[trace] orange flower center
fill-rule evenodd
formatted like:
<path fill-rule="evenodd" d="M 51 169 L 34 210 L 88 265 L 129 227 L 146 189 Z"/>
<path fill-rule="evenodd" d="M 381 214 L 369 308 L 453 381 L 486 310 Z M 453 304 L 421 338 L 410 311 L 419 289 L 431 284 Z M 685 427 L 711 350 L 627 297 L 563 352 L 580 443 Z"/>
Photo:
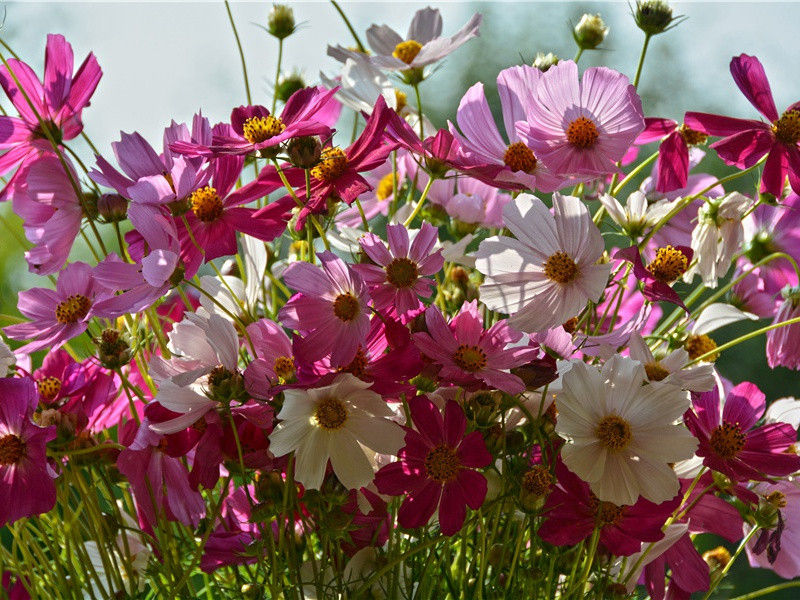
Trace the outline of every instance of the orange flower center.
<path fill-rule="evenodd" d="M 344 403 L 336 398 L 329 397 L 322 400 L 317 405 L 314 416 L 317 423 L 320 427 L 329 431 L 334 431 L 340 429 L 346 421 L 348 416 L 348 412 Z"/>
<path fill-rule="evenodd" d="M 416 263 L 408 258 L 403 257 L 393 258 L 390 264 L 385 267 L 388 282 L 393 286 L 399 288 L 407 288 L 411 287 L 417 282 L 419 275 L 418 267 Z"/>
<path fill-rule="evenodd" d="M 274 371 L 281 383 L 289 382 L 294 380 L 296 371 L 295 370 L 295 365 L 293 357 L 287 356 L 280 356 L 275 359 L 274 366 Z"/>
<path fill-rule="evenodd" d="M 673 282 L 686 272 L 688 265 L 688 258 L 683 252 L 669 245 L 658 249 L 655 259 L 645 268 L 660 282 L 668 284 Z"/>
<path fill-rule="evenodd" d="M 286 126 L 279 117 L 269 115 L 265 117 L 252 117 L 247 119 L 243 124 L 243 137 L 253 144 L 260 143 L 278 135 L 286 129 Z"/>
<path fill-rule="evenodd" d="M 57 396 L 61 389 L 62 383 L 59 378 L 52 376 L 48 376 L 36 381 L 37 389 L 42 398 L 48 401 L 52 401 Z"/>
<path fill-rule="evenodd" d="M 559 251 L 548 258 L 544 264 L 544 270 L 545 276 L 551 280 L 561 284 L 564 284 L 574 280 L 578 273 L 578 267 L 574 260 L 564 252 Z"/>
<path fill-rule="evenodd" d="M 319 163 L 310 170 L 311 175 L 318 180 L 330 182 L 341 176 L 347 167 L 347 157 L 342 149 L 335 147 L 327 147 L 322 150 Z"/>
<path fill-rule="evenodd" d="M 411 64 L 423 47 L 420 43 L 414 40 L 409 40 L 397 44 L 391 55 L 407 64 Z"/>
<path fill-rule="evenodd" d="M 424 465 L 427 473 L 432 479 L 440 483 L 446 483 L 454 480 L 462 466 L 455 449 L 445 445 L 441 445 L 431 450 L 426 457 L 424 461 Z"/>
<path fill-rule="evenodd" d="M 214 221 L 223 215 L 223 203 L 215 188 L 210 186 L 205 186 L 192 193 L 189 199 L 191 209 L 199 220 L 206 223 Z"/>
<path fill-rule="evenodd" d="M 7 434 L 0 438 L 0 466 L 7 466 L 17 464 L 26 454 L 26 443 L 21 437 L 15 434 Z"/>
<path fill-rule="evenodd" d="M 585 117 L 579 117 L 572 121 L 567 128 L 566 133 L 568 142 L 573 146 L 579 149 L 588 149 L 593 147 L 599 137 L 599 133 L 597 127 L 593 121 Z"/>
<path fill-rule="evenodd" d="M 516 142 L 509 145 L 504 154 L 503 161 L 512 171 L 522 171 L 528 173 L 533 172 L 537 164 L 537 160 L 532 150 L 522 142 Z"/>
<path fill-rule="evenodd" d="M 453 357 L 454 362 L 462 369 L 472 373 L 477 372 L 485 368 L 487 364 L 487 358 L 483 349 L 478 346 L 462 344 L 457 349 Z"/>
<path fill-rule="evenodd" d="M 623 507 L 604 501 L 600 501 L 594 500 L 598 503 L 595 509 L 595 518 L 597 526 L 601 528 L 610 525 L 615 525 L 620 521 L 623 514 Z"/>
<path fill-rule="evenodd" d="M 730 459 L 735 458 L 745 445 L 745 436 L 738 423 L 732 423 L 724 422 L 713 430 L 709 439 L 709 444 L 714 452 L 720 457 L 724 459 Z"/>
<path fill-rule="evenodd" d="M 77 294 L 70 296 L 65 300 L 58 304 L 55 311 L 55 315 L 58 322 L 62 324 L 71 324 L 79 321 L 86 317 L 91 307 L 91 301 L 85 296 Z"/>
<path fill-rule="evenodd" d="M 367 378 L 367 367 L 369 363 L 369 360 L 366 353 L 362 347 L 359 347 L 353 360 L 346 366 L 339 369 L 339 372 L 345 372 L 350 373 L 356 377 L 363 380 Z"/>
<path fill-rule="evenodd" d="M 358 299 L 349 292 L 337 296 L 334 301 L 333 306 L 334 315 L 342 321 L 347 322 L 354 320 L 360 312 L 360 307 Z"/>
<path fill-rule="evenodd" d="M 616 452 L 622 451 L 629 445 L 632 440 L 632 434 L 630 425 L 627 421 L 616 415 L 611 414 L 605 417 L 599 422 L 595 430 L 595 435 L 607 449 Z"/>
<path fill-rule="evenodd" d="M 702 132 L 697 131 L 690 128 L 687 125 L 683 124 L 677 129 L 687 145 L 697 145 L 705 143 L 708 137 L 708 135 Z"/>
<path fill-rule="evenodd" d="M 773 124 L 773 130 L 777 139 L 782 142 L 789 145 L 796 145 L 800 139 L 800 110 L 796 109 L 792 110 L 788 110 Z"/>

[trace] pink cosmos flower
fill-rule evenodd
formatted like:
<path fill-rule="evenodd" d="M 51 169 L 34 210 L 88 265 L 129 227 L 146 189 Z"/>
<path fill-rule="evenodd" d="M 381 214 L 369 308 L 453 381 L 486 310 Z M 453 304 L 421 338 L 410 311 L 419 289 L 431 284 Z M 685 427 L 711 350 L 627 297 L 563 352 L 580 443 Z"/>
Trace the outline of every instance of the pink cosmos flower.
<path fill-rule="evenodd" d="M 98 313 L 94 305 L 111 295 L 95 281 L 91 267 L 82 261 L 70 264 L 59 273 L 55 291 L 45 288 L 34 288 L 19 292 L 18 308 L 22 314 L 31 319 L 30 322 L 9 326 L 4 329 L 9 338 L 30 341 L 19 350 L 25 353 L 31 353 L 44 348 L 57 349 L 66 341 L 84 332 L 87 328 L 89 320 Z"/>
<path fill-rule="evenodd" d="M 312 136 L 329 137 L 331 127 L 335 124 L 339 116 L 341 105 L 333 98 L 338 88 L 328 90 L 321 86 L 301 89 L 294 93 L 288 100 L 280 116 L 271 115 L 268 109 L 260 105 L 236 107 L 231 114 L 229 128 L 220 128 L 215 131 L 210 144 L 179 140 L 170 145 L 171 151 L 190 156 L 203 156 L 208 157 L 224 154 L 242 155 L 254 153 L 260 156 L 272 157 L 276 154 L 277 146 L 293 137 Z"/>
<path fill-rule="evenodd" d="M 800 323 L 795 323 L 768 331 L 766 348 L 768 367 L 783 366 L 800 371 Z M 800 317 L 800 287 L 791 288 L 787 287 L 780 293 L 784 299 L 777 311 L 773 322 L 778 323 Z"/>
<path fill-rule="evenodd" d="M 428 332 L 414 333 L 414 340 L 419 350 L 441 368 L 438 376 L 443 381 L 472 388 L 488 387 L 502 390 L 514 395 L 523 392 L 526 386 L 519 377 L 508 372 L 510 368 L 522 365 L 539 357 L 539 348 L 534 346 L 508 346 L 519 341 L 522 337 L 521 333 L 511 328 L 506 320 L 499 321 L 487 330 L 483 330 L 483 319 L 477 305 L 477 300 L 463 304 L 460 311 L 448 325 L 438 308 L 432 305 L 424 312 Z"/>
<path fill-rule="evenodd" d="M 359 240 L 361 248 L 375 264 L 358 264 L 353 267 L 363 278 L 369 287 L 375 310 L 383 310 L 391 307 L 393 313 L 402 318 L 415 315 L 422 306 L 418 296 L 427 297 L 431 295 L 434 281 L 429 277 L 441 271 L 444 261 L 440 250 L 432 251 L 438 240 L 438 229 L 428 223 L 423 223 L 413 242 L 409 244 L 409 231 L 402 225 L 387 225 L 388 250 L 380 238 L 374 234 L 368 233 Z"/>
<path fill-rule="evenodd" d="M 83 129 L 81 112 L 88 104 L 103 73 L 91 52 L 73 74 L 73 54 L 71 45 L 61 35 L 49 34 L 47 38 L 43 84 L 28 64 L 14 58 L 8 60 L 8 67 L 0 65 L 0 85 L 18 112 L 20 117 L 0 116 L 0 148 L 9 150 L 0 157 L 0 176 L 17 166 L 33 159 L 41 152 L 53 149 L 43 129 L 44 127 L 57 143 L 75 138 Z M 0 193 L 0 200 L 5 200 L 11 184 L 20 176 L 16 173 Z"/>
<path fill-rule="evenodd" d="M 766 530 L 749 541 L 745 549 L 751 566 L 770 569 L 786 580 L 800 576 L 800 487 L 797 480 L 760 483 L 753 489 L 765 498 L 772 498 L 778 505 L 785 504 L 775 511 L 781 514 L 779 524 L 783 530 L 776 532 L 777 527 L 770 530 Z M 760 548 L 759 541 L 763 547 L 762 537 L 771 542 L 773 552 L 765 552 L 766 547 Z M 749 533 L 752 526 L 748 523 L 744 528 L 744 534 Z M 775 538 L 777 538 L 779 551 L 775 552 Z"/>
<path fill-rule="evenodd" d="M 724 137 L 710 145 L 726 163 L 744 169 L 755 165 L 762 157 L 767 156 L 761 180 L 760 190 L 778 197 L 782 196 L 787 174 L 792 188 L 796 193 L 800 192 L 800 102 L 791 105 L 779 116 L 763 66 L 756 57 L 743 54 L 732 59 L 730 65 L 731 74 L 740 90 L 750 102 L 768 121 L 741 119 L 697 112 L 685 113 L 685 123 L 694 130 L 710 135 Z"/>
<path fill-rule="evenodd" d="M 577 65 L 572 61 L 561 61 L 546 71 L 540 78 L 537 95 L 532 98 L 526 120 L 517 123 L 517 130 L 520 136 L 554 175 L 562 177 L 568 175 L 602 175 L 616 171 L 616 163 L 620 161 L 645 127 L 640 98 L 626 76 L 605 67 L 593 67 L 586 70 L 579 82 Z"/>
<path fill-rule="evenodd" d="M 657 118 L 645 118 L 645 129 L 636 140 L 635 144 L 646 144 L 660 139 L 659 154 L 655 169 L 657 176 L 656 190 L 661 193 L 667 193 L 687 186 L 690 167 L 690 158 L 689 147 L 706 142 L 707 134 L 693 130 L 684 124 L 680 124 L 669 119 Z"/>
<path fill-rule="evenodd" d="M 342 260 L 329 251 L 318 254 L 322 268 L 307 263 L 297 262 L 288 267 L 284 275 L 285 284 L 298 291 L 279 312 L 279 318 L 286 327 L 297 330 L 303 334 L 296 344 L 297 355 L 305 361 L 311 362 L 329 355 L 333 366 L 348 365 L 356 355 L 359 345 L 363 344 L 369 331 L 368 288 L 361 276 Z"/>
<path fill-rule="evenodd" d="M 0 526 L 22 518 L 50 511 L 55 506 L 56 492 L 53 480 L 57 475 L 47 462 L 46 444 L 55 438 L 57 429 L 53 426 L 44 428 L 32 422 L 33 413 L 39 401 L 36 387 L 31 379 L 0 378 Z"/>
<path fill-rule="evenodd" d="M 464 135 L 459 134 L 453 125 L 449 124 L 451 131 L 459 141 L 465 154 L 482 162 L 500 165 L 502 169 L 496 179 L 510 189 L 535 190 L 550 193 L 565 185 L 565 180 L 554 176 L 537 159 L 530 147 L 522 140 L 515 127 L 516 121 L 524 121 L 531 106 L 531 99 L 535 97 L 542 75 L 541 70 L 525 65 L 508 68 L 500 72 L 497 78 L 497 83 L 508 144 L 501 136 L 492 116 L 484 91 L 483 83 L 477 83 L 468 90 L 460 102 L 456 118 L 459 128 Z"/>
<path fill-rule="evenodd" d="M 512 201 L 512 196 L 502 192 L 497 188 L 472 177 L 461 176 L 455 178 L 456 189 L 454 194 L 450 194 L 443 204 L 447 213 L 454 218 L 466 224 L 476 224 L 483 227 L 492 228 L 503 228 L 502 212 L 505 206 Z"/>
<path fill-rule="evenodd" d="M 744 382 L 734 387 L 728 394 L 721 414 L 718 388 L 701 394 L 693 394 L 693 409 L 686 412 L 684 419 L 688 428 L 700 443 L 696 454 L 704 459 L 702 464 L 735 480 L 765 480 L 772 476 L 785 476 L 800 470 L 800 457 L 786 451 L 797 440 L 797 434 L 790 424 L 782 423 L 771 423 L 758 427 L 753 427 L 763 414 L 766 407 L 764 394 L 752 383 Z"/>
<path fill-rule="evenodd" d="M 645 268 L 637 245 L 620 250 L 613 257 L 632 262 L 634 276 L 643 283 L 642 296 L 653 302 L 670 302 L 686 309 L 685 305 L 677 293 L 672 289 L 671 284 L 676 281 L 686 272 L 693 258 L 693 251 L 690 247 L 669 245 L 663 248 L 659 248 L 653 260 Z"/>
<path fill-rule="evenodd" d="M 764 280 L 752 273 L 744 277 L 741 281 L 732 287 L 728 302 L 733 306 L 744 312 L 748 312 L 756 315 L 762 318 L 772 318 L 776 311 L 776 299 L 774 293 L 768 293 L 765 289 Z M 742 274 L 738 268 L 734 273 L 733 278 L 737 278 Z"/>
<path fill-rule="evenodd" d="M 26 236 L 36 246 L 25 253 L 30 270 L 40 275 L 52 274 L 61 269 L 67 260 L 74 241 L 78 236 L 83 216 L 83 207 L 59 159 L 53 153 L 44 153 L 39 157 L 26 160 L 26 164 L 19 170 L 13 194 L 14 212 L 22 218 Z M 77 175 L 69 160 L 64 158 L 74 180 L 78 181 Z"/>
<path fill-rule="evenodd" d="M 480 432 L 475 431 L 465 436 L 467 422 L 462 408 L 454 401 L 448 401 L 443 415 L 428 398 L 417 396 L 408 401 L 412 420 L 417 430 L 406 428 L 405 445 L 398 453 L 398 461 L 384 466 L 374 477 L 379 493 L 404 497 L 398 513 L 398 521 L 402 527 L 411 529 L 424 526 L 438 508 L 440 529 L 443 535 L 453 535 L 461 529 L 466 515 L 466 505 L 476 511 L 483 504 L 487 491 L 486 478 L 476 471 L 489 465 L 492 460 Z"/>
<path fill-rule="evenodd" d="M 295 363 L 291 341 L 281 326 L 266 319 L 262 319 L 247 326 L 246 330 L 254 348 L 256 357 L 247 367 L 244 373 L 245 387 L 250 394 L 257 398 L 268 399 L 280 390 L 281 385 L 293 383 L 297 377 L 297 368 Z"/>
<path fill-rule="evenodd" d="M 680 502 L 680 496 L 657 505 L 641 497 L 634 505 L 622 506 L 598 500 L 590 490 L 589 485 L 576 476 L 560 460 L 556 466 L 557 485 L 548 496 L 544 509 L 545 519 L 538 531 L 538 535 L 546 542 L 559 546 L 573 546 L 590 537 L 596 527 L 600 527 L 600 547 L 615 556 L 628 556 L 640 550 L 641 542 L 655 542 L 663 538 L 662 526 Z"/>

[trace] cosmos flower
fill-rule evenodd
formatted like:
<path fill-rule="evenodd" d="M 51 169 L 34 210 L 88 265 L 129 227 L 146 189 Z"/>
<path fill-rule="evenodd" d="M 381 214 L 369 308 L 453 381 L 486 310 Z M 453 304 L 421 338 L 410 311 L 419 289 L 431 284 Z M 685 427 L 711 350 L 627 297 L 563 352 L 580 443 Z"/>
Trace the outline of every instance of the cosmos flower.
<path fill-rule="evenodd" d="M 595 264 L 604 251 L 603 240 L 586 207 L 578 198 L 554 193 L 552 215 L 542 201 L 532 195 L 522 194 L 504 208 L 503 215 L 505 225 L 515 237 L 498 236 L 482 241 L 476 255 L 476 269 L 487 276 L 480 288 L 481 301 L 493 310 L 511 315 L 508 324 L 524 332 L 538 332 L 564 323 L 578 314 L 588 301 L 598 301 L 605 288 L 611 268 L 609 264 Z"/>
<path fill-rule="evenodd" d="M 653 259 L 645 266 L 642 261 L 638 246 L 634 245 L 619 251 L 615 254 L 614 258 L 626 260 L 632 263 L 634 276 L 643 283 L 642 290 L 642 295 L 650 301 L 655 302 L 668 301 L 685 309 L 684 303 L 670 285 L 681 277 L 688 269 L 692 261 L 693 253 L 692 249 L 684 246 L 668 246 L 658 249 Z"/>
<path fill-rule="evenodd" d="M 403 429 L 388 418 L 394 414 L 380 396 L 369 390 L 371 384 L 360 380 L 348 373 L 343 373 L 330 385 L 318 388 L 285 390 L 283 405 L 277 417 L 280 421 L 270 436 L 270 450 L 276 457 L 295 452 L 295 479 L 310 489 L 321 489 L 329 458 L 334 474 L 347 489 L 361 489 L 373 480 L 374 472 L 365 448 L 384 454 L 395 455 L 402 445 Z"/>
<path fill-rule="evenodd" d="M 690 360 L 688 353 L 684 348 L 678 348 L 658 359 L 654 355 L 638 331 L 634 332 L 630 337 L 629 341 L 630 357 L 643 364 L 648 380 L 675 385 L 682 389 L 699 392 L 707 391 L 716 385 L 714 370 L 713 364 L 707 363 L 684 367 Z"/>
<path fill-rule="evenodd" d="M 636 140 L 635 144 L 645 144 L 655 141 L 660 141 L 656 166 L 656 190 L 661 193 L 667 193 L 687 186 L 690 166 L 690 156 L 689 147 L 705 143 L 708 135 L 702 132 L 693 130 L 685 124 L 679 124 L 671 119 L 653 118 L 645 118 L 645 129 Z"/>
<path fill-rule="evenodd" d="M 526 120 L 519 121 L 516 128 L 520 136 L 554 176 L 583 175 L 597 176 L 612 173 L 644 127 L 641 100 L 625 75 L 604 67 L 593 67 L 586 70 L 579 82 L 577 65 L 572 61 L 561 61 L 542 74 L 538 87 L 538 94 L 532 98 Z"/>
<path fill-rule="evenodd" d="M 781 365 L 796 370 L 800 370 L 800 322 L 767 331 L 767 340 L 766 351 L 768 364 L 771 369 Z M 781 293 L 783 300 L 777 311 L 773 322 L 778 323 L 800 317 L 800 287 L 787 287 Z"/>

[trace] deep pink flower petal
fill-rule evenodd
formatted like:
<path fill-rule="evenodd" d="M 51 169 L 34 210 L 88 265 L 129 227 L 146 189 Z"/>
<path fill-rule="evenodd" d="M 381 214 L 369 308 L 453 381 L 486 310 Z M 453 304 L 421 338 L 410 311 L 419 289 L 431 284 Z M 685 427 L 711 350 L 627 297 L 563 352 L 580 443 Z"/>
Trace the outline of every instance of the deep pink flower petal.
<path fill-rule="evenodd" d="M 737 423 L 743 432 L 752 428 L 763 413 L 766 407 L 765 396 L 754 383 L 744 382 L 734 387 L 728 394 L 725 403 L 722 416 L 722 421 L 730 423 Z"/>
<path fill-rule="evenodd" d="M 728 164 L 737 166 L 742 169 L 749 168 L 758 162 L 775 144 L 775 137 L 769 129 L 751 129 L 732 135 L 709 146 L 717 151 L 718 155 Z"/>
<path fill-rule="evenodd" d="M 756 108 L 771 122 L 776 121 L 779 117 L 770 87 L 763 66 L 756 57 L 743 54 L 732 59 L 730 65 L 730 71 L 738 87 L 751 103 Z"/>
<path fill-rule="evenodd" d="M 485 477 L 479 473 L 470 469 L 461 469 L 457 477 L 457 482 L 461 489 L 462 494 L 468 506 L 474 510 L 479 509 L 483 504 L 487 493 L 488 487 L 487 481 Z"/>
<path fill-rule="evenodd" d="M 678 124 L 671 119 L 647 117 L 645 120 L 645 129 L 637 138 L 635 142 L 637 145 L 641 145 L 660 140 L 674 132 Z"/>
<path fill-rule="evenodd" d="M 457 402 L 451 400 L 447 402 L 445 409 L 444 422 L 444 438 L 445 444 L 451 447 L 457 447 L 465 432 L 466 428 L 466 417 L 462 408 Z"/>
<path fill-rule="evenodd" d="M 786 177 L 789 170 L 789 157 L 787 149 L 783 144 L 778 143 L 774 143 L 765 162 L 761 180 L 760 191 L 769 193 L 779 198 L 782 196 Z"/>
<path fill-rule="evenodd" d="M 453 535 L 461 529 L 466 515 L 466 500 L 463 493 L 462 487 L 456 482 L 452 482 L 444 485 L 442 492 L 439 510 L 439 521 L 442 534 L 448 536 Z"/>
<path fill-rule="evenodd" d="M 684 139 L 679 132 L 673 131 L 662 143 L 659 149 L 659 155 L 656 169 L 658 174 L 656 190 L 663 193 L 686 187 L 689 168 L 689 155 L 688 148 Z"/>
<path fill-rule="evenodd" d="M 723 137 L 733 135 L 744 131 L 756 129 L 769 130 L 769 125 L 757 120 L 743 119 L 698 112 L 687 112 L 684 118 L 684 122 L 689 128 L 706 133 L 710 135 Z"/>
<path fill-rule="evenodd" d="M 434 481 L 429 481 L 427 485 L 406 497 L 398 511 L 398 522 L 402 527 L 410 529 L 416 528 L 427 524 L 439 504 L 440 498 L 442 494 L 442 486 Z"/>
<path fill-rule="evenodd" d="M 436 446 L 440 445 L 445 442 L 444 435 L 444 421 L 440 412 L 436 407 L 427 397 L 421 396 L 416 396 L 408 401 L 413 423 L 419 432 Z"/>
<path fill-rule="evenodd" d="M 458 448 L 458 456 L 463 465 L 470 468 L 483 468 L 492 463 L 492 457 L 488 450 L 481 434 L 478 430 L 465 436 Z"/>

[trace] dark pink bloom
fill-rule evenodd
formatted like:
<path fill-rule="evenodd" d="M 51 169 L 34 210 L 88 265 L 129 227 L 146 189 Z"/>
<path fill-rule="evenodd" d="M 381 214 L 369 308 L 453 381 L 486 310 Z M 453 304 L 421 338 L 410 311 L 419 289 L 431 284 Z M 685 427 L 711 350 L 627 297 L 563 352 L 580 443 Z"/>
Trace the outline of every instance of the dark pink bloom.
<path fill-rule="evenodd" d="M 235 487 L 224 500 L 219 524 L 209 538 L 206 544 L 200 566 L 203 571 L 209 573 L 224 566 L 242 564 L 252 564 L 258 560 L 260 531 L 256 523 L 251 522 L 252 514 L 252 505 L 249 499 L 256 494 L 253 486 L 246 487 Z"/>
<path fill-rule="evenodd" d="M 772 476 L 785 476 L 800 470 L 800 457 L 787 451 L 797 439 L 797 432 L 788 423 L 771 423 L 755 428 L 756 423 L 763 414 L 766 407 L 764 394 L 752 383 L 744 382 L 734 387 L 728 394 L 721 415 L 719 393 L 716 388 L 706 393 L 693 393 L 693 409 L 686 412 L 684 419 L 688 428 L 700 443 L 696 454 L 704 459 L 702 464 L 735 480 L 766 480 Z"/>
<path fill-rule="evenodd" d="M 343 543 L 342 548 L 348 556 L 352 556 L 359 550 L 368 546 L 377 547 L 382 547 L 388 540 L 391 521 L 387 508 L 387 503 L 377 494 L 367 488 L 363 487 L 359 490 L 350 490 L 347 502 L 342 506 L 341 510 L 352 517 L 348 532 L 351 541 Z"/>
<path fill-rule="evenodd" d="M 432 251 L 438 240 L 438 229 L 428 223 L 423 223 L 418 233 L 410 244 L 408 230 L 402 225 L 387 225 L 388 250 L 381 238 L 369 232 L 358 241 L 362 249 L 375 264 L 358 264 L 353 267 L 363 278 L 369 287 L 375 310 L 382 310 L 391 307 L 394 313 L 401 318 L 417 314 L 422 305 L 418 296 L 429 297 L 435 282 L 429 277 L 440 271 L 444 262 L 441 251 Z"/>
<path fill-rule="evenodd" d="M 633 272 L 636 279 L 643 283 L 642 296 L 653 302 L 659 302 L 664 301 L 673 303 L 685 309 L 685 305 L 676 292 L 672 289 L 671 284 L 680 278 L 690 265 L 693 257 L 693 250 L 685 246 L 667 246 L 663 248 L 659 248 L 654 259 L 646 267 L 643 263 L 639 250 L 637 246 L 631 246 L 616 252 L 614 259 L 630 261 L 633 265 Z"/>
<path fill-rule="evenodd" d="M 76 262 L 69 265 L 59 273 L 55 291 L 45 288 L 35 288 L 19 292 L 18 310 L 32 321 L 6 327 L 4 331 L 12 339 L 30 341 L 19 350 L 28 354 L 47 347 L 53 350 L 58 348 L 66 341 L 84 332 L 87 328 L 89 320 L 96 315 L 95 304 L 111 295 L 97 283 L 88 264 L 81 262 Z"/>
<path fill-rule="evenodd" d="M 511 394 L 521 393 L 526 388 L 521 379 L 506 370 L 538 358 L 539 348 L 535 346 L 508 346 L 522 339 L 522 334 L 509 326 L 506 320 L 499 321 L 487 330 L 483 330 L 483 320 L 476 301 L 463 304 L 459 313 L 448 324 L 437 307 L 431 306 L 425 312 L 427 332 L 414 333 L 414 341 L 421 352 L 442 368 L 438 375 L 441 380 L 451 384 L 467 386 L 472 389 L 484 387 L 500 389 Z"/>
<path fill-rule="evenodd" d="M 398 453 L 399 461 L 385 466 L 374 477 L 379 493 L 405 496 L 398 512 L 398 521 L 402 527 L 412 529 L 426 525 L 438 507 L 440 528 L 443 535 L 453 535 L 461 529 L 466 515 L 466 505 L 476 511 L 483 504 L 487 490 L 486 478 L 476 471 L 489 465 L 492 460 L 480 432 L 475 431 L 465 436 L 467 422 L 462 408 L 453 400 L 446 404 L 444 417 L 432 402 L 425 397 L 416 396 L 408 402 L 413 423 L 417 430 L 406 428 L 405 445 Z"/>
<path fill-rule="evenodd" d="M 644 571 L 645 586 L 652 600 L 664 600 L 666 591 L 670 600 L 689 600 L 693 592 L 704 591 L 708 589 L 710 584 L 709 567 L 695 547 L 689 534 L 685 533 L 665 551 L 645 566 Z M 665 590 L 665 569 L 670 569 L 669 587 Z"/>
<path fill-rule="evenodd" d="M 557 485 L 548 496 L 544 509 L 545 520 L 537 532 L 544 541 L 559 546 L 573 546 L 590 537 L 596 527 L 600 527 L 600 547 L 615 556 L 628 556 L 639 551 L 643 542 L 654 542 L 663 538 L 662 526 L 680 503 L 680 496 L 660 504 L 655 504 L 642 497 L 632 506 L 618 506 L 608 502 L 600 502 L 590 490 L 589 486 L 569 470 L 560 460 L 556 466 Z"/>
<path fill-rule="evenodd" d="M 52 146 L 43 129 L 47 130 L 57 143 L 75 138 L 84 129 L 81 117 L 82 110 L 87 106 L 102 75 L 101 70 L 93 54 L 89 54 L 75 73 L 74 71 L 72 46 L 61 35 L 49 34 L 47 38 L 43 84 L 38 78 L 31 67 L 22 61 L 12 58 L 8 60 L 8 68 L 4 65 L 0 66 L 0 85 L 19 113 L 20 117 L 0 116 L 0 148 L 9 150 L 0 157 L 0 176 L 19 165 L 35 158 L 40 152 L 50 150 Z M 0 194 L 0 200 L 6 200 L 9 188 L 7 184 Z M 20 174 L 16 174 L 8 183 L 14 183 Z"/>
<path fill-rule="evenodd" d="M 795 323 L 768 331 L 766 349 L 768 365 L 772 368 L 782 366 L 796 370 L 800 370 L 800 323 Z M 783 301 L 776 313 L 773 323 L 778 323 L 800 317 L 800 287 L 787 288 L 782 291 Z"/>
<path fill-rule="evenodd" d="M 706 134 L 695 131 L 684 125 L 668 119 L 656 118 L 645 118 L 645 129 L 636 140 L 635 144 L 646 144 L 660 139 L 659 154 L 655 170 L 657 174 L 656 190 L 661 193 L 667 193 L 687 186 L 690 166 L 689 146 L 704 143 L 707 138 Z"/>
<path fill-rule="evenodd" d="M 725 138 L 710 145 L 726 163 L 742 169 L 751 167 L 766 155 L 760 190 L 781 198 L 787 174 L 792 188 L 796 193 L 800 192 L 800 102 L 793 104 L 781 115 L 777 111 L 769 83 L 762 65 L 756 57 L 743 54 L 733 58 L 730 64 L 731 73 L 738 87 L 750 102 L 768 121 L 741 119 L 697 112 L 685 113 L 685 123 L 694 130 L 710 135 Z"/>
<path fill-rule="evenodd" d="M 255 351 L 256 358 L 248 365 L 244 373 L 245 386 L 247 391 L 256 398 L 267 399 L 280 391 L 282 385 L 293 383 L 296 379 L 297 371 L 291 341 L 282 327 L 276 323 L 265 319 L 260 320 L 247 326 L 247 333 Z"/>
<path fill-rule="evenodd" d="M 187 141 L 176 141 L 171 144 L 170 149 L 174 152 L 191 156 L 211 156 L 225 154 L 241 155 L 255 153 L 271 158 L 275 155 L 278 145 L 294 137 L 313 136 L 317 135 L 326 137 L 330 136 L 330 129 L 337 121 L 342 105 L 333 97 L 339 88 L 328 90 L 322 86 L 304 88 L 294 93 L 288 100 L 280 116 L 271 115 L 268 109 L 260 105 L 236 107 L 231 113 L 230 126 L 227 130 L 222 129 L 214 134 L 210 144 L 198 143 Z"/>
<path fill-rule="evenodd" d="M 329 251 L 318 254 L 322 268 L 307 263 L 296 262 L 288 267 L 284 275 L 284 281 L 289 287 L 298 291 L 279 312 L 279 319 L 287 327 L 302 333 L 295 345 L 298 357 L 309 363 L 329 355 L 333 366 L 341 366 L 350 363 L 365 340 L 369 331 L 368 289 L 362 278 L 350 266 Z"/>
<path fill-rule="evenodd" d="M 41 427 L 32 422 L 33 413 L 38 403 L 38 394 L 32 379 L 0 378 L 0 526 L 22 518 L 50 511 L 55 505 L 56 491 L 53 479 L 57 476 L 47 461 L 46 444 L 57 436 L 55 427 Z"/>

